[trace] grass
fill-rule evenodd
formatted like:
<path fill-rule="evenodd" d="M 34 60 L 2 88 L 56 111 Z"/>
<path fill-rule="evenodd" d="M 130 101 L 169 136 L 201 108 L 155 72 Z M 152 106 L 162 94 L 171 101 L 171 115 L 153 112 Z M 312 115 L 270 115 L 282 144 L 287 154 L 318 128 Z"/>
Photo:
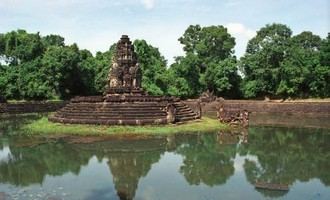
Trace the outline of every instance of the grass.
<path fill-rule="evenodd" d="M 66 124 L 55 123 L 48 121 L 47 117 L 43 117 L 39 119 L 31 122 L 21 127 L 22 132 L 27 135 L 78 135 L 82 136 L 101 135 L 128 134 L 137 134 L 160 135 L 164 135 L 180 133 L 186 133 L 207 132 L 223 130 L 229 129 L 228 125 L 222 124 L 217 120 L 206 117 L 204 117 L 200 120 L 190 122 L 183 124 L 154 125 L 142 126 L 115 126 L 93 125 Z"/>

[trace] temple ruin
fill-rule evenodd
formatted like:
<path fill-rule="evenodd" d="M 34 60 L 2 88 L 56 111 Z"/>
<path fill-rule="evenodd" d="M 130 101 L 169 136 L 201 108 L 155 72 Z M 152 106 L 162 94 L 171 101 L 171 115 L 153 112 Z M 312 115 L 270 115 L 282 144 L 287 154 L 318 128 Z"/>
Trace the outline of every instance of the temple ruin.
<path fill-rule="evenodd" d="M 135 125 L 158 124 L 164 124 L 181 122 L 193 120 L 200 118 L 200 113 L 196 113 L 192 109 L 177 98 L 173 97 L 159 96 L 153 96 L 149 95 L 141 88 L 142 72 L 132 43 L 127 35 L 123 35 L 117 44 L 116 49 L 109 72 L 107 88 L 102 96 L 75 97 L 63 108 L 59 110 L 53 115 L 49 117 L 50 121 L 54 122 L 78 124 L 91 124 L 114 125 Z"/>

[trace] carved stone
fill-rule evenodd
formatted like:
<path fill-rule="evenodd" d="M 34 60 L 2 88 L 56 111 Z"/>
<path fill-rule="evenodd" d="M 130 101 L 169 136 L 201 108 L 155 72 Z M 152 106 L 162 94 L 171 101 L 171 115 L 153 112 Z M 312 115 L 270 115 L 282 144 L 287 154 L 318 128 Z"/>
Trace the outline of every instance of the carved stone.
<path fill-rule="evenodd" d="M 127 35 L 123 35 L 117 43 L 116 51 L 109 71 L 107 88 L 105 92 L 104 96 L 76 97 L 72 99 L 70 103 L 58 111 L 48 119 L 55 122 L 67 123 L 90 124 L 119 125 L 135 125 L 158 124 L 163 124 L 187 121 L 197 119 L 199 116 L 186 105 L 177 98 L 173 97 L 159 96 L 153 96 L 149 95 L 141 88 L 142 72 L 133 46 Z"/>
<path fill-rule="evenodd" d="M 167 122 L 170 123 L 175 123 L 176 110 L 175 106 L 171 103 L 172 104 L 168 104 L 166 108 L 167 118 Z"/>
<path fill-rule="evenodd" d="M 111 94 L 124 92 L 122 93 L 130 93 L 134 91 L 140 91 L 141 87 L 141 83 L 142 75 L 139 63 L 138 63 L 136 54 L 134 51 L 134 47 L 129 39 L 127 35 L 123 35 L 117 43 L 115 54 L 112 60 L 112 64 L 110 68 L 109 76 L 109 85 L 107 93 Z"/>
<path fill-rule="evenodd" d="M 225 109 L 223 104 L 221 104 L 217 109 L 217 118 L 218 118 L 220 122 L 229 124 L 235 126 L 239 125 L 240 126 L 247 127 L 249 123 L 249 112 L 246 110 L 227 110 Z"/>

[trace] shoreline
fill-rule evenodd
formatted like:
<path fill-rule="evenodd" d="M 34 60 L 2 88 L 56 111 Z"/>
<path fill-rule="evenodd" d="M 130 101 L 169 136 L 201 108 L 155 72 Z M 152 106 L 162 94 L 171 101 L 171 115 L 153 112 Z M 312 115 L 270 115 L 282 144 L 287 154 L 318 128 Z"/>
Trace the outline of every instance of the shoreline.
<path fill-rule="evenodd" d="M 73 124 L 67 124 L 55 123 L 48 121 L 47 116 L 43 116 L 40 118 L 32 121 L 23 125 L 19 129 L 19 135 L 38 136 L 113 136 L 142 135 L 150 136 L 165 135 L 181 134 L 188 133 L 192 133 L 209 132 L 230 130 L 234 129 L 228 125 L 220 123 L 217 119 L 212 119 L 208 117 L 203 117 L 202 119 L 180 124 L 155 125 L 135 126 L 115 126 L 95 125 Z"/>

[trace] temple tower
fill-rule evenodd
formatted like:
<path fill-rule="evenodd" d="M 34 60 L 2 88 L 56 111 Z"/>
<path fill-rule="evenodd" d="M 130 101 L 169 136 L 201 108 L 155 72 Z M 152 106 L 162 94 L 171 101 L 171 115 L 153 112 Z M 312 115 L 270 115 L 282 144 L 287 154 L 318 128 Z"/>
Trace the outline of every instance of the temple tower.
<path fill-rule="evenodd" d="M 74 97 L 64 108 L 59 110 L 53 115 L 49 117 L 50 121 L 56 122 L 78 124 L 92 124 L 115 125 L 135 125 L 158 124 L 163 124 L 189 121 L 200 118 L 200 115 L 193 110 L 188 106 L 175 97 L 163 96 L 157 96 L 149 95 L 141 88 L 142 73 L 138 62 L 137 55 L 134 51 L 134 47 L 127 35 L 123 35 L 117 43 L 115 52 L 111 64 L 108 76 L 108 81 L 103 96 Z"/>
<path fill-rule="evenodd" d="M 136 54 L 134 51 L 134 47 L 127 35 L 122 35 L 121 39 L 117 43 L 115 54 L 113 58 L 112 57 L 112 62 L 109 73 L 109 83 L 107 91 L 108 94 L 123 93 L 136 93 L 137 91 L 141 91 L 141 83 L 142 75 L 140 67 L 137 58 Z"/>

